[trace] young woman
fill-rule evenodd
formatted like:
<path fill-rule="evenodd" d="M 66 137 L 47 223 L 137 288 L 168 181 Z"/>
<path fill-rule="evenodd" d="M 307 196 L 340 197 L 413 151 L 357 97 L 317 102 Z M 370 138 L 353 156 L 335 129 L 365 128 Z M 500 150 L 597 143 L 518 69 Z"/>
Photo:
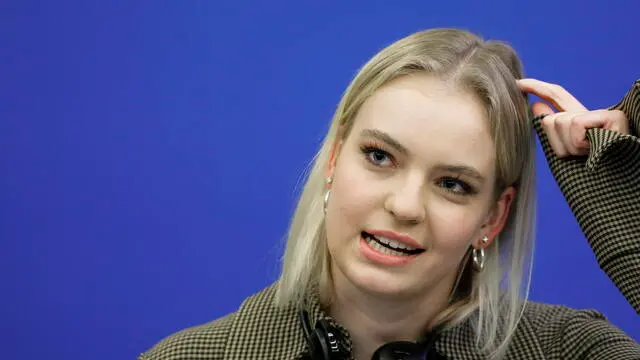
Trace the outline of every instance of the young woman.
<path fill-rule="evenodd" d="M 560 87 L 531 79 L 523 79 L 519 59 L 509 46 L 454 29 L 437 29 L 415 33 L 385 48 L 364 65 L 345 92 L 308 178 L 291 224 L 280 281 L 246 300 L 237 312 L 207 324 L 172 335 L 142 355 L 139 359 L 417 359 L 421 358 L 472 359 L 566 359 L 640 359 L 640 346 L 595 312 L 527 302 L 535 213 L 535 132 L 539 136 L 554 175 L 604 269 L 636 309 L 640 312 L 640 224 L 640 206 L 636 200 L 640 184 L 640 142 L 637 137 L 640 118 L 640 97 L 637 85 L 616 108 L 590 111 Z M 533 93 L 551 102 L 559 112 L 542 103 L 534 104 L 532 120 L 525 93 Z"/>

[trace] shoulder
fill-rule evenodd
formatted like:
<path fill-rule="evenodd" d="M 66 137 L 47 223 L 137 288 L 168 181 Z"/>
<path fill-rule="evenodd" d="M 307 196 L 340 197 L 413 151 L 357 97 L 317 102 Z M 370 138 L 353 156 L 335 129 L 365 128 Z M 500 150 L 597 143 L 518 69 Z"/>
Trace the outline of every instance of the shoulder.
<path fill-rule="evenodd" d="M 190 358 L 209 358 L 216 359 L 222 357 L 230 329 L 235 317 L 235 313 L 231 313 L 219 319 L 201 325 L 188 328 L 173 334 L 161 340 L 150 349 L 139 356 L 138 360 L 176 360 Z"/>
<path fill-rule="evenodd" d="M 523 315 L 513 340 L 515 344 L 519 342 L 527 343 L 536 342 L 546 356 L 553 359 L 558 358 L 599 358 L 608 354 L 621 354 L 637 356 L 632 358 L 640 358 L 640 348 L 636 342 L 626 334 L 609 322 L 603 314 L 598 311 L 590 309 L 576 309 L 561 305 L 555 305 L 533 302 L 528 302 L 524 310 Z"/>
<path fill-rule="evenodd" d="M 236 349 L 245 346 L 248 341 L 255 343 L 256 339 L 268 340 L 271 329 L 275 324 L 282 325 L 280 317 L 281 312 L 274 305 L 275 286 L 272 285 L 245 299 L 237 311 L 210 322 L 183 330 L 164 338 L 147 351 L 139 356 L 138 360 L 175 360 L 199 358 L 216 359 L 226 358 L 229 353 L 233 354 Z"/>
<path fill-rule="evenodd" d="M 603 326 L 613 328 L 602 313 L 592 309 L 578 309 L 572 308 L 562 305 L 556 305 L 534 302 L 528 302 L 524 310 L 521 320 L 520 327 L 529 329 L 535 336 L 541 344 L 553 344 L 557 342 L 569 342 L 579 334 L 583 338 L 591 336 L 597 336 Z"/>
<path fill-rule="evenodd" d="M 594 320 L 599 320 L 606 321 L 605 315 L 593 309 L 577 309 L 561 305 L 557 305 L 528 301 L 524 309 L 523 319 L 525 319 L 538 330 L 546 328 L 550 326 L 557 326 L 565 323 L 571 320 L 575 321 Z"/>

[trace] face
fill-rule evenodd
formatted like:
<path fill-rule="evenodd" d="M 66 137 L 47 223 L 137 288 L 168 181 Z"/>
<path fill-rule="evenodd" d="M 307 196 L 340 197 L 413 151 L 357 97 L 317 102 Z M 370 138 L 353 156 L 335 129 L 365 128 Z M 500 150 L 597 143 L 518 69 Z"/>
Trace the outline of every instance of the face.
<path fill-rule="evenodd" d="M 487 246 L 503 226 L 513 193 L 504 192 L 496 204 L 494 191 L 495 175 L 495 149 L 489 130 L 488 120 L 481 104 L 471 95 L 426 75 L 413 75 L 397 79 L 380 89 L 362 105 L 348 137 L 337 146 L 335 166 L 331 165 L 329 172 L 333 177 L 326 221 L 327 238 L 335 284 L 349 284 L 369 293 L 420 296 L 434 290 L 448 295 L 455 280 L 460 263 L 470 247 Z M 490 239 L 488 244 L 481 244 L 480 239 L 486 235 Z"/>

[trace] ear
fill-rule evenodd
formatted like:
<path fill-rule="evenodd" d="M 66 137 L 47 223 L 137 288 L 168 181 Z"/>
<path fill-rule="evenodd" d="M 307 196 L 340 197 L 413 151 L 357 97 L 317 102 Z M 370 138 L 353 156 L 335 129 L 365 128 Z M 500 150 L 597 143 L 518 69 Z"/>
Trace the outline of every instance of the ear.
<path fill-rule="evenodd" d="M 343 126 L 341 125 L 337 133 L 330 153 L 329 158 L 325 172 L 325 179 L 333 178 L 337 158 L 341 149 L 342 143 L 342 132 Z"/>
<path fill-rule="evenodd" d="M 507 222 L 513 200 L 515 199 L 517 192 L 515 188 L 511 186 L 504 190 L 498 199 L 496 203 L 488 216 L 486 221 L 481 230 L 484 236 L 487 236 L 488 241 L 484 242 L 479 239 L 474 240 L 473 248 L 485 248 L 490 245 L 503 229 Z"/>

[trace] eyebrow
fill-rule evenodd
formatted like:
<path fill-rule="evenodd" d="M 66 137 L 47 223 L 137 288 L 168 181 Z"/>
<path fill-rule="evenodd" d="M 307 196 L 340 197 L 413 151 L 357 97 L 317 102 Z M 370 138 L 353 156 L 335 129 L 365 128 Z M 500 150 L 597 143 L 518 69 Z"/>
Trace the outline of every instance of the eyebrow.
<path fill-rule="evenodd" d="M 363 129 L 361 132 L 361 136 L 366 137 L 372 137 L 384 142 L 396 150 L 404 155 L 409 155 L 409 150 L 388 134 L 382 131 L 374 129 Z M 436 169 L 443 171 L 460 174 L 473 178 L 481 182 L 485 181 L 484 176 L 476 169 L 470 166 L 465 165 L 437 164 Z"/>
<path fill-rule="evenodd" d="M 475 179 L 478 181 L 483 183 L 485 180 L 484 176 L 480 175 L 482 174 L 474 168 L 469 166 L 463 165 L 457 165 L 437 164 L 436 168 L 443 171 L 461 174 Z"/>
<path fill-rule="evenodd" d="M 361 131 L 361 136 L 366 137 L 372 137 L 382 141 L 386 143 L 393 148 L 404 155 L 408 155 L 409 151 L 402 145 L 388 134 L 379 130 L 371 129 L 365 129 Z"/>

